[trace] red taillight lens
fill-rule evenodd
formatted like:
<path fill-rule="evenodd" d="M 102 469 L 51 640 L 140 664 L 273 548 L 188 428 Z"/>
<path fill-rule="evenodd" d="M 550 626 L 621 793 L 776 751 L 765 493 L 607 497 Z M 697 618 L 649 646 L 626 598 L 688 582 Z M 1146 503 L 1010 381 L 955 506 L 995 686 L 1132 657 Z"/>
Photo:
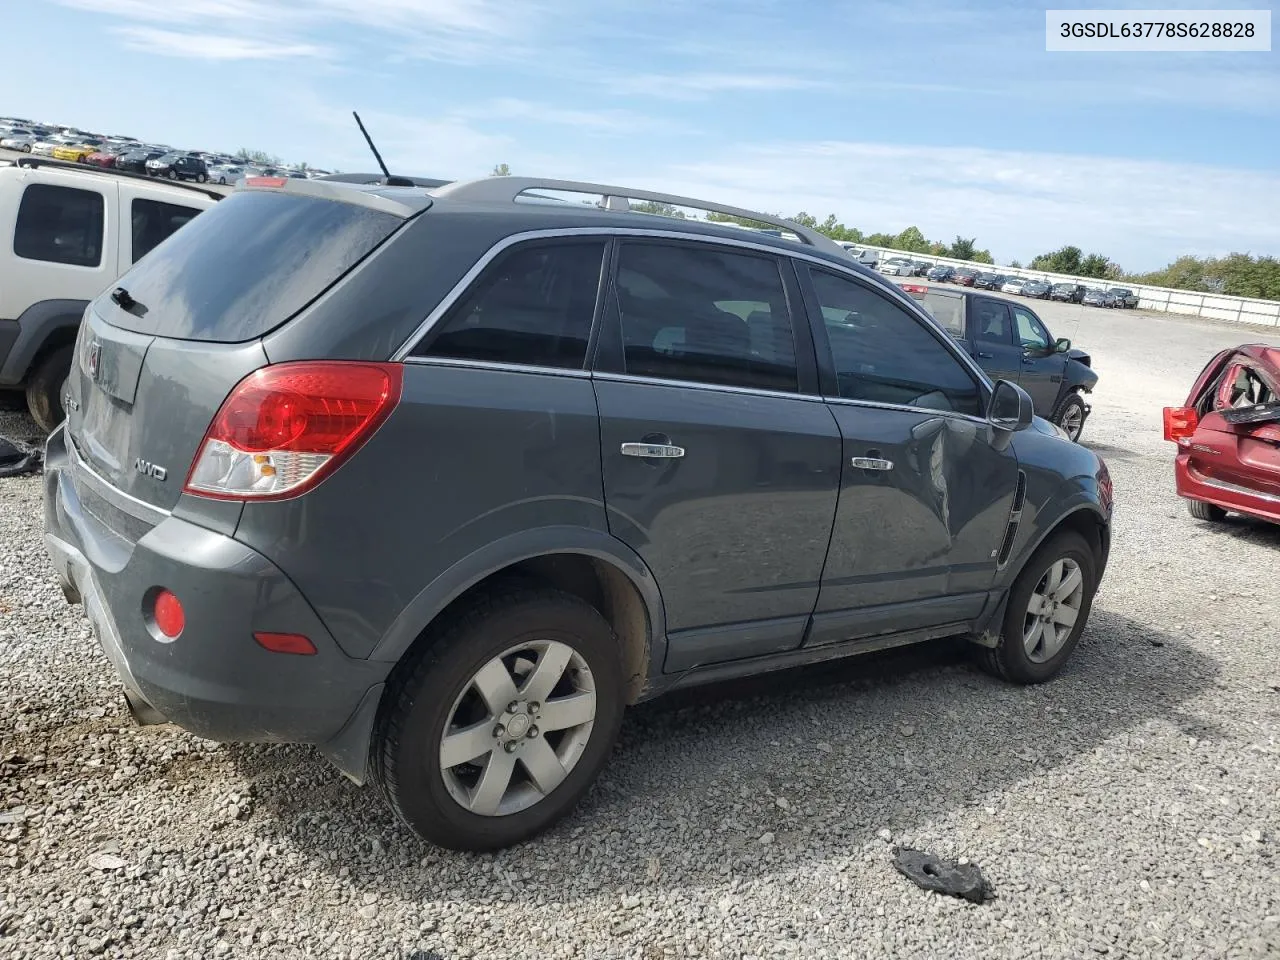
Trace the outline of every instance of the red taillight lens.
<path fill-rule="evenodd" d="M 901 289 L 908 294 L 917 295 L 922 295 L 928 293 L 928 287 L 924 285 L 914 284 L 902 284 Z"/>
<path fill-rule="evenodd" d="M 208 430 L 195 459 L 184 489 L 189 493 L 224 499 L 266 499 L 293 496 L 312 486 L 363 443 L 391 413 L 400 398 L 403 368 L 400 364 L 335 361 L 302 361 L 263 367 L 240 382 L 223 403 Z"/>
<path fill-rule="evenodd" d="M 166 589 L 162 589 L 157 592 L 153 601 L 152 615 L 156 627 L 167 639 L 176 639 L 183 631 L 185 624 L 185 615 L 181 602 L 173 593 Z"/>
<path fill-rule="evenodd" d="M 261 176 L 263 177 L 250 177 L 245 179 L 246 186 L 257 187 L 272 187 L 276 188 L 285 186 L 289 178 Z"/>
<path fill-rule="evenodd" d="M 1193 407 L 1166 407 L 1163 411 L 1164 439 L 1182 444 L 1189 443 L 1191 438 L 1198 426 L 1198 415 Z"/>
<path fill-rule="evenodd" d="M 313 643 L 305 635 L 286 633 L 262 632 L 255 632 L 254 637 L 257 643 L 268 651 L 287 654 L 304 655 L 315 655 L 317 651 Z"/>

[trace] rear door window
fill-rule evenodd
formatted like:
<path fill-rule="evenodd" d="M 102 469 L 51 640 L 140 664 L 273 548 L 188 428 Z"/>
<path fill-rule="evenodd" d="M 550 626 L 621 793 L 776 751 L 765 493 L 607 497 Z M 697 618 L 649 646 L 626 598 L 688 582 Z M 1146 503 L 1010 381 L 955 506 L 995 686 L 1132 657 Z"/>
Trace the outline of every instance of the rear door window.
<path fill-rule="evenodd" d="M 606 241 L 588 240 L 526 246 L 509 252 L 485 272 L 468 294 L 450 311 L 432 333 L 412 351 L 412 355 L 539 366 L 581 369 L 584 364 L 597 299 Z"/>
<path fill-rule="evenodd" d="M 135 197 L 130 203 L 132 248 L 132 262 L 136 262 L 202 211 L 198 208 L 191 207 Z"/>
<path fill-rule="evenodd" d="M 104 234 L 105 205 L 104 196 L 96 191 L 45 184 L 30 184 L 24 191 L 18 212 L 13 243 L 14 254 L 21 258 L 82 267 L 99 267 L 102 261 Z"/>
<path fill-rule="evenodd" d="M 146 311 L 105 310 L 114 325 L 142 334 L 214 342 L 239 342 L 263 336 L 313 301 L 386 239 L 405 221 L 399 216 L 360 205 L 281 192 L 245 191 L 228 196 L 171 236 L 170 241 L 134 265 L 118 282 Z"/>
<path fill-rule="evenodd" d="M 972 322 L 976 339 L 990 343 L 1013 346 L 1012 327 L 1008 306 L 1000 301 L 981 298 L 974 298 Z"/>
<path fill-rule="evenodd" d="M 947 331 L 957 338 L 963 338 L 966 332 L 965 317 L 965 297 L 930 291 L 923 296 L 922 304 Z"/>
<path fill-rule="evenodd" d="M 622 329 L 624 373 L 637 376 L 794 393 L 799 389 L 794 332 L 777 258 L 704 246 L 627 242 L 619 250 L 616 289 Z"/>

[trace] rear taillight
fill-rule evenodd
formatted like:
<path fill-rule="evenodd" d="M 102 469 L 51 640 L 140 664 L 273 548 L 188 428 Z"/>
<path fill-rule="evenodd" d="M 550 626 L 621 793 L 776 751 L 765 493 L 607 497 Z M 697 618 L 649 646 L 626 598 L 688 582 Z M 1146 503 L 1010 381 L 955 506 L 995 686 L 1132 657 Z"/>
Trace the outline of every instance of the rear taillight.
<path fill-rule="evenodd" d="M 1165 407 L 1163 412 L 1164 438 L 1169 441 L 1177 442 L 1182 446 L 1190 443 L 1191 438 L 1198 426 L 1198 415 L 1195 409 L 1191 407 Z"/>
<path fill-rule="evenodd" d="M 914 296 L 928 294 L 928 286 L 917 284 L 901 284 L 901 289 L 906 293 Z"/>
<path fill-rule="evenodd" d="M 223 499 L 269 499 L 296 496 L 317 483 L 362 444 L 390 414 L 400 399 L 403 367 L 398 364 L 337 361 L 303 361 L 267 366 L 246 377 L 232 390 L 214 418 L 197 453 L 184 489 L 188 493 Z"/>

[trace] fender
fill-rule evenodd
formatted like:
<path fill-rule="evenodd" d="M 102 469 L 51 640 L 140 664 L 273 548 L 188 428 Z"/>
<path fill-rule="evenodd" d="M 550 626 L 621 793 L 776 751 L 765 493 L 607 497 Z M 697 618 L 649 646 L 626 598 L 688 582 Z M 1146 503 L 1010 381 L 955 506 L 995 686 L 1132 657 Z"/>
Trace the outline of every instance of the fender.
<path fill-rule="evenodd" d="M 1099 378 L 1097 372 L 1090 367 L 1073 359 L 1069 359 L 1063 372 L 1063 391 L 1070 391 L 1078 388 L 1090 393 L 1096 385 Z"/>
<path fill-rule="evenodd" d="M 88 300 L 44 300 L 31 305 L 17 318 L 18 332 L 0 368 L 0 384 L 12 386 L 21 384 L 25 379 L 32 362 L 52 335 L 59 331 L 77 329 L 89 304 Z"/>
<path fill-rule="evenodd" d="M 556 525 L 525 530 L 497 540 L 463 558 L 430 583 L 409 602 L 369 655 L 370 660 L 397 662 L 432 620 L 450 603 L 484 578 L 522 560 L 553 554 L 578 553 L 604 561 L 625 574 L 638 591 L 645 606 L 649 628 L 649 677 L 659 674 L 666 652 L 665 611 L 657 583 L 644 561 L 626 544 L 604 531 L 583 527 Z"/>

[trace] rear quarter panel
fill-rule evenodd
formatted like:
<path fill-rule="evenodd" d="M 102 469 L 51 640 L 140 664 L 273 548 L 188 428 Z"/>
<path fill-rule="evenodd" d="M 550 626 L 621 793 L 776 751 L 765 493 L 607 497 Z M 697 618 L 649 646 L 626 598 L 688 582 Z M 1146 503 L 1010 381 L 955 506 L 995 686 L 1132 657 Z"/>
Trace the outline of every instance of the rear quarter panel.
<path fill-rule="evenodd" d="M 589 378 L 407 362 L 402 398 L 395 412 L 354 456 L 309 493 L 291 500 L 245 504 L 236 536 L 271 559 L 299 586 L 348 656 L 368 657 L 392 628 L 405 629 L 400 615 L 436 582 L 497 541 L 536 529 L 561 528 L 594 531 L 607 538 L 595 393 Z M 437 611 L 431 608 L 411 630 L 420 631 Z"/>

